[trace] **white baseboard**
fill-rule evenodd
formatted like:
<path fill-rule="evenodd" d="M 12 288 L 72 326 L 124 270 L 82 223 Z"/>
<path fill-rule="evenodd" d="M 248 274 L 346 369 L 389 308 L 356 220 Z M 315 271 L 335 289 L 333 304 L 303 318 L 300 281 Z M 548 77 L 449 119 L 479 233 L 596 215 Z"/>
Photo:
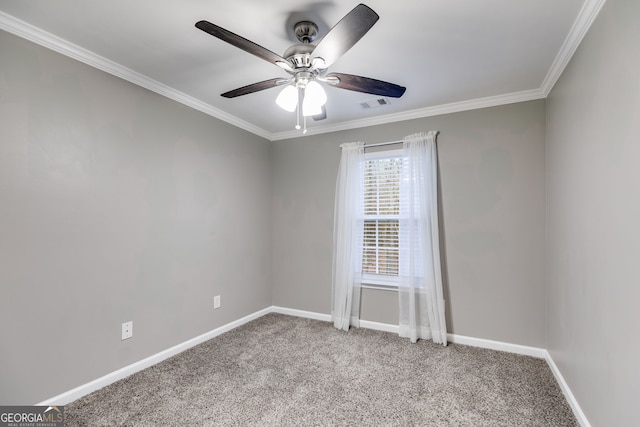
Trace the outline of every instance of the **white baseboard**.
<path fill-rule="evenodd" d="M 579 423 L 583 427 L 592 427 L 565 380 L 562 375 L 559 369 L 553 360 L 549 352 L 545 350 L 546 354 L 545 358 L 564 395 Z"/>
<path fill-rule="evenodd" d="M 448 342 L 459 344 L 502 351 L 546 359 L 548 354 L 545 349 L 501 342 L 452 334 L 447 334 Z M 294 316 L 330 322 L 332 317 L 328 314 L 326 314 L 274 306 L 273 305 L 272 312 Z M 399 333 L 399 326 L 397 325 L 377 322 L 364 320 L 360 320 L 360 327 L 363 328 L 395 333 Z"/>
<path fill-rule="evenodd" d="M 38 406 L 65 405 L 97 390 L 142 370 L 152 366 L 168 358 L 178 354 L 188 349 L 249 322 L 271 312 L 271 306 L 222 326 L 211 331 L 172 347 L 110 373 L 97 379 L 68 391 L 36 404 Z"/>
<path fill-rule="evenodd" d="M 172 347 L 85 384 L 41 402 L 36 406 L 65 405 L 90 393 L 158 363 L 188 349 L 258 318 L 270 313 L 278 313 L 298 317 L 330 322 L 331 316 L 326 314 L 276 306 L 271 306 L 217 328 L 211 331 Z M 452 334 L 448 334 L 448 341 L 452 343 L 503 351 L 545 359 L 549 366 L 578 421 L 582 427 L 591 427 L 589 422 L 548 351 L 544 349 Z M 397 325 L 361 320 L 359 327 L 398 334 L 399 326 Z"/>
<path fill-rule="evenodd" d="M 293 316 L 329 322 L 331 321 L 331 315 L 295 309 L 286 308 L 277 306 L 271 306 L 271 312 Z"/>
<path fill-rule="evenodd" d="M 541 348 L 508 343 L 504 342 L 452 334 L 447 334 L 448 341 L 455 344 L 469 345 L 470 346 L 495 350 L 540 358 L 545 359 L 547 355 L 546 350 Z"/>
<path fill-rule="evenodd" d="M 277 306 L 272 306 L 272 312 L 276 313 L 322 321 L 331 322 L 331 314 L 326 314 L 295 309 L 286 308 Z M 364 320 L 359 321 L 361 328 L 376 330 L 387 332 L 398 333 L 399 327 L 395 325 Z"/>
<path fill-rule="evenodd" d="M 399 325 L 389 324 L 370 321 L 364 320 L 360 320 L 360 327 L 363 328 L 393 333 L 398 334 L 399 332 Z"/>

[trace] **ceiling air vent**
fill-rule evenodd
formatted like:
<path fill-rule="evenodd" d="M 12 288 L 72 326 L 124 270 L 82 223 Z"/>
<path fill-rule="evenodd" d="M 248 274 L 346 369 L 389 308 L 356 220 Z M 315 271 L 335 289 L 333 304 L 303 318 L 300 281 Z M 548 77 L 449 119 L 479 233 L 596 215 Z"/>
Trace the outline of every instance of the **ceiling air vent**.
<path fill-rule="evenodd" d="M 388 105 L 392 104 L 388 98 L 384 97 L 385 98 L 381 98 L 370 100 L 365 102 L 361 102 L 360 104 L 363 109 L 367 109 L 379 107 Z"/>

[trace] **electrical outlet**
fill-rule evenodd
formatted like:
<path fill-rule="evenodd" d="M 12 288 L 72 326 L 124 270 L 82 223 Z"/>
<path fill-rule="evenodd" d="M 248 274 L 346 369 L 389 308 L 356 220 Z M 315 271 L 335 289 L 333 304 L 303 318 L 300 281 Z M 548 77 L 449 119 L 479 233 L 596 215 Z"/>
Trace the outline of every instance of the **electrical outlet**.
<path fill-rule="evenodd" d="M 218 296 L 214 296 L 214 309 L 220 308 L 221 304 L 221 297 L 219 294 Z"/>
<path fill-rule="evenodd" d="M 132 337 L 133 335 L 133 321 L 128 321 L 130 322 L 123 323 L 122 326 L 122 340 L 128 339 Z"/>

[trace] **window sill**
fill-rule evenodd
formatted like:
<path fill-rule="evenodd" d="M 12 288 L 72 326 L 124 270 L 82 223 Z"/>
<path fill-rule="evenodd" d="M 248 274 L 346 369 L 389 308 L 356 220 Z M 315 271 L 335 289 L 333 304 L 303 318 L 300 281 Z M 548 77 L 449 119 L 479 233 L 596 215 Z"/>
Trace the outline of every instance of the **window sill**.
<path fill-rule="evenodd" d="M 397 292 L 398 290 L 398 286 L 394 284 L 371 283 L 365 281 L 364 280 L 361 284 L 361 288 L 368 289 L 380 290 Z"/>

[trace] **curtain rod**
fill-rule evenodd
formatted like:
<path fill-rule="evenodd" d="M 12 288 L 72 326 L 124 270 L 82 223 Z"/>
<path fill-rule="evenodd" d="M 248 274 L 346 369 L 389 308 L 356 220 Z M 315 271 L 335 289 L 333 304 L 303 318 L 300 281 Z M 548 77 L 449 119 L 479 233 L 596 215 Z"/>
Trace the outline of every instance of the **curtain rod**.
<path fill-rule="evenodd" d="M 399 141 L 394 141 L 384 142 L 372 144 L 365 144 L 364 147 L 365 149 L 371 147 L 383 146 L 388 145 L 399 144 L 403 143 L 403 140 L 397 140 Z"/>
<path fill-rule="evenodd" d="M 397 141 L 393 141 L 385 142 L 370 144 L 366 144 L 362 147 L 366 148 L 364 149 L 368 148 L 380 146 L 391 145 L 398 144 L 402 144 L 403 142 L 403 140 L 399 140 Z M 340 148 L 342 147 L 337 147 Z"/>
<path fill-rule="evenodd" d="M 403 144 L 405 140 L 396 140 L 398 141 L 393 141 L 385 142 L 370 144 L 366 144 L 362 147 L 367 148 L 382 146 L 398 144 Z M 430 132 L 435 132 L 436 136 L 439 132 L 440 131 L 432 131 Z"/>

